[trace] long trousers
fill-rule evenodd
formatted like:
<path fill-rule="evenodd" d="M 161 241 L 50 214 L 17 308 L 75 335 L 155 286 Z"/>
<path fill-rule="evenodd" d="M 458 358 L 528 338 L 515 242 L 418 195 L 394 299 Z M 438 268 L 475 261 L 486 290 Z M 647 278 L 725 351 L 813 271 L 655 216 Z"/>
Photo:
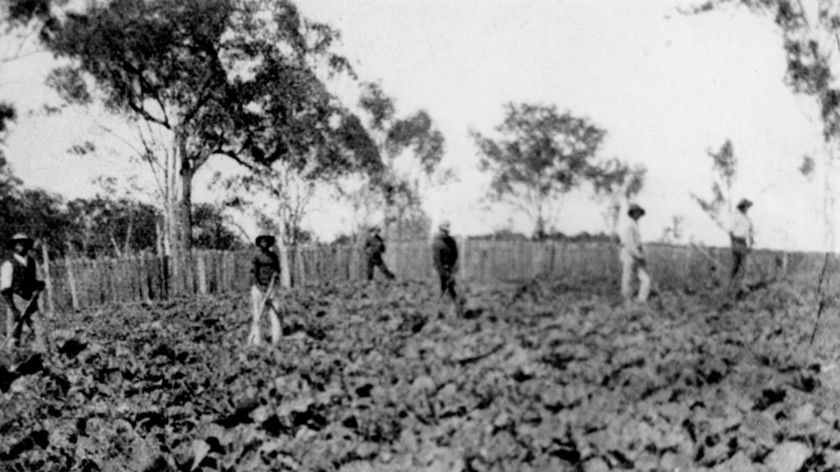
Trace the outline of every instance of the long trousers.
<path fill-rule="evenodd" d="M 374 269 L 378 266 L 386 278 L 391 279 L 395 278 L 394 274 L 389 270 L 381 256 L 377 257 L 369 257 L 367 260 L 367 280 L 373 280 L 374 274 Z"/>
<path fill-rule="evenodd" d="M 737 238 L 732 237 L 732 249 L 733 261 L 730 276 L 730 287 L 739 281 L 744 274 L 749 250 L 745 239 Z"/>
<path fill-rule="evenodd" d="M 651 282 L 650 277 L 644 265 L 627 251 L 623 249 L 620 254 L 620 258 L 622 265 L 621 294 L 626 300 L 633 299 L 633 279 L 638 277 L 639 283 L 639 289 L 637 297 L 638 301 L 646 301 L 649 295 Z"/>
<path fill-rule="evenodd" d="M 454 276 L 451 272 L 446 270 L 439 273 L 441 294 L 441 297 L 450 296 L 453 300 L 457 300 L 457 295 L 455 289 L 455 280 Z"/>
<path fill-rule="evenodd" d="M 258 345 L 262 343 L 262 338 L 260 326 L 262 322 L 263 315 L 267 313 L 270 324 L 270 334 L 273 345 L 279 343 L 282 332 L 282 315 L 279 292 L 276 288 L 272 288 L 270 292 L 266 294 L 266 289 L 253 284 L 251 288 L 251 308 L 252 314 L 251 327 L 248 339 L 248 344 L 253 345 Z"/>
<path fill-rule="evenodd" d="M 38 309 L 30 315 L 28 319 L 22 323 L 18 324 L 19 318 L 15 315 L 10 307 L 6 307 L 6 339 L 9 344 L 19 345 L 22 337 L 24 325 L 35 335 L 35 344 L 39 346 L 43 345 L 43 330 L 41 322 L 40 310 Z M 14 293 L 13 298 L 15 306 L 22 316 L 31 300 L 23 297 Z"/>
<path fill-rule="evenodd" d="M 446 298 L 449 298 L 455 305 L 458 316 L 463 316 L 463 301 L 459 299 L 455 287 L 456 283 L 454 275 L 451 270 L 443 269 L 439 274 L 441 294 L 441 302 L 444 302 Z"/>

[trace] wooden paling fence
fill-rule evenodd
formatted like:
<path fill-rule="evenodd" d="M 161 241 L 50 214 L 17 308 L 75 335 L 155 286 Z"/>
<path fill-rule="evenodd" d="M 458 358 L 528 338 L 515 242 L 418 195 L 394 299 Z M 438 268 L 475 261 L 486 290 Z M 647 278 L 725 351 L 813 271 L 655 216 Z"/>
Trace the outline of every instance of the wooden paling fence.
<path fill-rule="evenodd" d="M 253 251 L 195 251 L 185 265 L 183 280 L 173 280 L 170 276 L 170 260 L 150 255 L 116 259 L 69 259 L 49 261 L 49 301 L 56 310 L 88 308 L 108 303 L 138 302 L 167 299 L 175 295 L 216 294 L 248 290 Z M 603 243 L 460 240 L 460 278 L 465 281 L 481 283 L 522 281 L 537 277 L 563 280 L 575 283 L 606 281 L 617 284 L 620 276 L 617 244 Z M 647 246 L 649 269 L 660 288 L 672 289 L 707 286 L 727 277 L 730 263 L 729 250 L 724 248 L 700 248 L 653 244 Z M 280 250 L 287 283 L 293 287 L 364 279 L 366 275 L 365 258 L 361 246 L 303 246 Z M 824 255 L 819 253 L 756 251 L 750 257 L 750 276 L 761 278 L 796 276 L 816 279 L 822 267 Z M 392 242 L 383 258 L 400 280 L 433 280 L 434 274 L 428 241 L 415 242 Z M 836 255 L 832 257 L 832 267 L 840 267 L 840 259 Z"/>

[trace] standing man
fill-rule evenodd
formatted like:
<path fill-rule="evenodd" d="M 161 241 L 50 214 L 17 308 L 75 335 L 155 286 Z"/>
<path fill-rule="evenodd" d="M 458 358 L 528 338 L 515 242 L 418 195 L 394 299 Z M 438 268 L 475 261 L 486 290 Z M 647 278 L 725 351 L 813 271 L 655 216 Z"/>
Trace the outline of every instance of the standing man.
<path fill-rule="evenodd" d="M 644 303 L 647 299 L 650 291 L 650 278 L 646 269 L 646 260 L 643 250 L 638 221 L 645 213 L 644 209 L 636 204 L 631 204 L 628 209 L 628 215 L 630 219 L 620 235 L 621 245 L 620 258 L 622 265 L 621 294 L 628 303 L 632 300 L 633 296 L 632 284 L 634 276 L 638 277 L 640 285 L 637 300 Z"/>
<path fill-rule="evenodd" d="M 432 244 L 433 265 L 439 275 L 441 292 L 441 301 L 448 296 L 455 304 L 458 315 L 462 316 L 462 307 L 455 290 L 455 275 L 458 270 L 458 250 L 456 241 L 450 236 L 450 222 L 444 221 L 439 224 L 439 232 L 434 238 Z"/>
<path fill-rule="evenodd" d="M 365 251 L 367 262 L 367 281 L 373 280 L 374 272 L 375 267 L 379 267 L 387 279 L 394 279 L 394 274 L 388 269 L 381 255 L 386 251 L 384 240 L 380 235 L 380 231 L 379 227 L 375 226 L 370 228 L 368 237 L 365 243 Z"/>
<path fill-rule="evenodd" d="M 280 265 L 278 256 L 273 249 L 276 239 L 269 235 L 259 235 L 255 242 L 259 250 L 252 261 L 252 279 L 251 296 L 252 318 L 251 328 L 247 344 L 254 345 L 260 345 L 262 340 L 260 328 L 263 313 L 267 311 L 270 323 L 270 333 L 273 345 L 279 343 L 282 327 L 281 322 L 282 318 L 278 289 L 280 282 Z"/>
<path fill-rule="evenodd" d="M 729 233 L 733 258 L 733 262 L 730 277 L 729 287 L 731 288 L 742 276 L 745 268 L 748 254 L 754 243 L 753 234 L 753 226 L 751 221 L 747 215 L 748 210 L 753 204 L 749 199 L 742 199 L 737 206 L 737 211 L 733 214 Z"/>
<path fill-rule="evenodd" d="M 23 233 L 17 233 L 11 239 L 8 246 L 13 252 L 11 257 L 0 265 L 0 292 L 7 306 L 6 329 L 7 342 L 10 347 L 20 345 L 23 326 L 27 325 L 35 336 L 35 345 L 37 349 L 44 349 L 44 342 L 42 329 L 38 306 L 38 298 L 45 285 L 43 281 L 37 280 L 37 268 L 35 260 L 29 253 L 33 246 L 34 241 Z"/>

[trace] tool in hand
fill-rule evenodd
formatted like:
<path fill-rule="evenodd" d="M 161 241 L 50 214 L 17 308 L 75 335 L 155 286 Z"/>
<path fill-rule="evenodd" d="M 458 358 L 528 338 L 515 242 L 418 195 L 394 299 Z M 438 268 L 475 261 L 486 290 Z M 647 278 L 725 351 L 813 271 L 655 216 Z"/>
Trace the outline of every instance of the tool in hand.
<path fill-rule="evenodd" d="M 12 332 L 12 337 L 18 341 L 16 341 L 19 345 L 22 330 L 25 323 L 32 331 L 33 327 L 31 317 L 38 309 L 38 299 L 41 291 L 36 291 L 23 311 L 17 321 Z"/>

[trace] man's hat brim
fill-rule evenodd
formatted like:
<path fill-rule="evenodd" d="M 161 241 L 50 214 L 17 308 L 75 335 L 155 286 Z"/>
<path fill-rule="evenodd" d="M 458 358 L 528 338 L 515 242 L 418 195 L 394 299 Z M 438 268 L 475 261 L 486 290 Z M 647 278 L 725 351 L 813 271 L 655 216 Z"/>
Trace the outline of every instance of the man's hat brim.
<path fill-rule="evenodd" d="M 646 212 L 642 207 L 638 206 L 633 206 L 628 209 L 628 215 L 638 214 L 640 215 L 644 215 L 647 213 Z"/>
<path fill-rule="evenodd" d="M 34 240 L 30 239 L 26 238 L 28 239 L 13 239 L 8 242 L 7 246 L 9 249 L 13 249 L 17 244 L 23 244 L 25 248 L 29 248 L 31 249 L 34 245 Z"/>
<path fill-rule="evenodd" d="M 255 244 L 259 246 L 264 241 L 265 241 L 270 245 L 274 245 L 277 239 L 273 236 L 267 235 L 261 235 L 256 238 L 255 243 Z"/>

